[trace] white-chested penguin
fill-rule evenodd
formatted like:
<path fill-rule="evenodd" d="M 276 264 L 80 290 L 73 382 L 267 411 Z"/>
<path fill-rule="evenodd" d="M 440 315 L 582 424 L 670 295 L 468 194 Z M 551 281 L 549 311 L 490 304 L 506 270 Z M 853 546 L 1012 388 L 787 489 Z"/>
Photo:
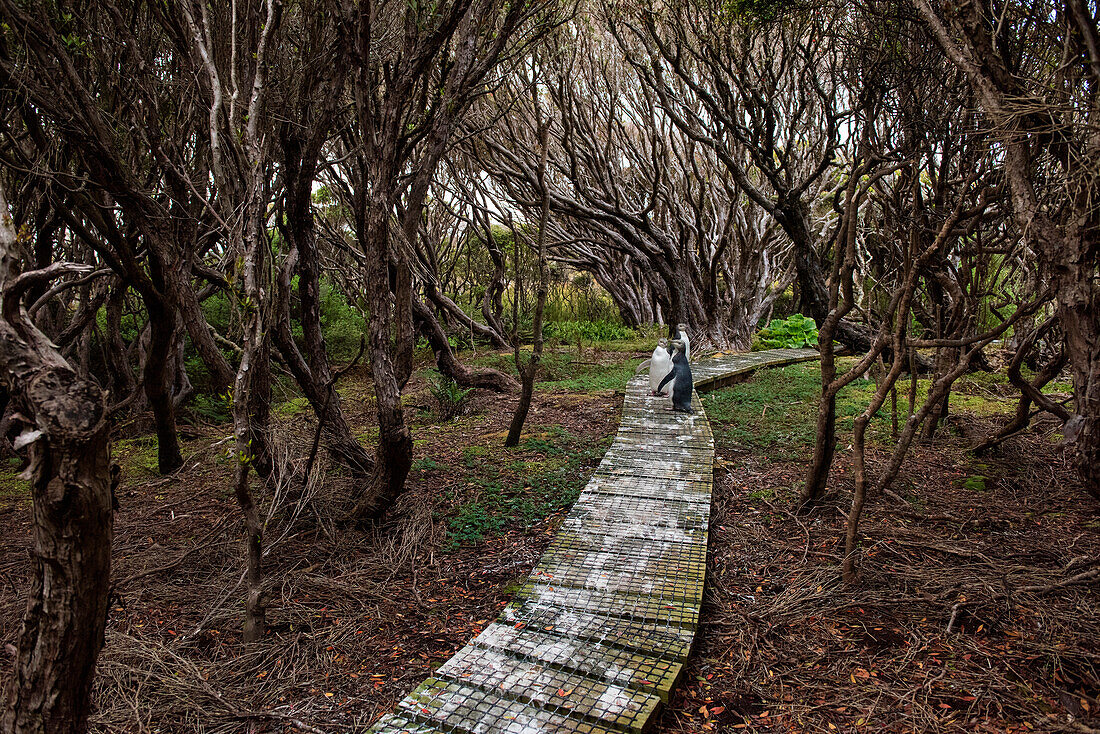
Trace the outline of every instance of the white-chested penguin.
<path fill-rule="evenodd" d="M 650 395 L 658 395 L 657 388 L 659 384 L 672 368 L 671 354 L 667 348 L 668 339 L 661 337 L 650 358 L 645 360 L 639 364 L 635 371 L 636 374 L 641 374 L 644 370 L 649 369 Z"/>
<path fill-rule="evenodd" d="M 687 329 L 687 324 L 683 323 L 679 323 L 677 326 L 677 334 L 675 338 L 683 342 L 685 358 L 690 362 L 690 341 Z"/>
<path fill-rule="evenodd" d="M 652 396 L 660 394 L 658 387 L 672 369 L 672 356 L 667 348 L 668 340 L 665 338 L 660 338 L 654 350 L 649 361 L 649 382 Z"/>
<path fill-rule="evenodd" d="M 670 343 L 673 349 L 672 364 L 672 370 L 666 375 L 658 386 L 659 392 L 667 382 L 672 382 L 672 402 L 674 411 L 689 413 L 694 413 L 691 403 L 693 388 L 693 380 L 691 371 L 685 351 L 687 345 L 681 340 L 674 340 Z"/>

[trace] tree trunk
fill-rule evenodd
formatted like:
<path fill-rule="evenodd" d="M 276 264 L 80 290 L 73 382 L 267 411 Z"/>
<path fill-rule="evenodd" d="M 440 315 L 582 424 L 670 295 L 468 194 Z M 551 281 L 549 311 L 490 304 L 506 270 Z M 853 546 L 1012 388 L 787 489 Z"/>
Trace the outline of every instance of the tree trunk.
<path fill-rule="evenodd" d="M 548 292 L 549 273 L 547 263 L 545 242 L 546 230 L 549 218 L 550 198 L 546 180 L 549 122 L 541 125 L 541 156 L 538 180 L 543 198 L 535 247 L 539 270 L 539 281 L 537 286 L 535 311 L 533 319 L 533 349 L 531 357 L 525 366 L 521 366 L 518 329 L 515 333 L 514 347 L 516 364 L 521 376 L 522 386 L 520 400 L 513 416 L 505 442 L 505 447 L 512 447 L 517 445 L 532 401 L 534 381 L 543 350 L 543 315 Z M 520 244 L 517 237 L 516 248 Z"/>
<path fill-rule="evenodd" d="M 7 683 L 0 725 L 2 734 L 78 734 L 85 731 L 96 661 L 103 644 L 108 599 L 113 517 L 109 433 L 104 396 L 94 383 L 81 379 L 61 357 L 47 338 L 27 320 L 20 301 L 24 290 L 63 272 L 55 266 L 16 277 L 17 245 L 4 193 L 0 188 L 0 292 L 4 301 L 0 321 L 0 378 L 15 411 L 27 417 L 21 437 L 26 442 L 32 481 L 34 547 L 30 594 L 24 615 L 13 672 Z"/>
<path fill-rule="evenodd" d="M 821 325 L 829 314 L 829 294 L 826 288 L 826 269 L 814 246 L 813 237 L 807 224 L 809 213 L 804 203 L 798 202 L 786 207 L 780 207 L 775 214 L 776 220 L 793 243 L 793 256 L 799 289 L 800 309 Z M 848 344 L 847 340 L 860 331 L 840 328 L 837 334 L 839 340 L 858 351 L 860 346 Z"/>
<path fill-rule="evenodd" d="M 485 323 L 497 333 L 502 335 L 506 332 L 502 318 L 505 264 L 504 256 L 491 231 L 491 225 L 486 224 L 486 245 L 493 264 L 493 272 L 482 299 L 481 310 L 485 319 Z"/>
<path fill-rule="evenodd" d="M 1015 352 L 1007 371 L 1010 382 L 1022 392 L 1013 419 L 994 434 L 973 449 L 975 455 L 979 455 L 1026 428 L 1031 420 L 1031 405 L 1037 401 L 1039 409 L 1048 410 L 1064 422 L 1068 417 L 1068 413 L 1062 406 L 1043 395 L 1042 388 L 1061 373 L 1067 362 L 1064 348 L 1050 361 L 1037 371 L 1031 381 L 1026 381 L 1020 371 L 1021 366 L 1033 360 L 1033 349 L 1038 339 L 1052 327 L 1057 317 L 1053 317 L 1037 327 L 1033 326 L 1035 317 L 1024 317 L 1018 323 L 1019 331 L 1014 332 Z"/>
<path fill-rule="evenodd" d="M 800 494 L 800 504 L 804 505 L 818 500 L 824 495 L 835 452 L 836 442 L 836 433 L 835 428 L 836 420 L 835 395 L 829 393 L 828 388 L 824 387 L 818 410 L 814 456 L 808 469 L 806 478 Z"/>
<path fill-rule="evenodd" d="M 143 384 L 146 396 L 153 412 L 158 444 L 158 470 L 163 474 L 171 473 L 183 465 L 176 426 L 175 408 L 170 389 L 171 358 L 175 342 L 176 313 L 167 305 L 157 300 L 146 298 L 146 304 L 150 322 L 150 336 L 143 376 Z"/>
<path fill-rule="evenodd" d="M 273 329 L 273 339 L 294 378 L 322 424 L 330 454 L 358 475 L 367 475 L 373 470 L 373 460 L 368 452 L 353 435 L 343 410 L 340 397 L 333 383 L 324 340 L 320 327 L 319 278 L 315 247 L 302 248 L 301 243 L 313 236 L 305 234 L 305 224 L 298 222 L 298 215 L 287 212 L 288 226 L 283 230 L 290 247 L 286 259 L 278 274 Z M 290 327 L 290 304 L 292 275 L 296 268 L 299 275 L 299 293 L 301 304 L 301 320 L 310 358 L 308 365 L 295 342 Z M 311 264 L 300 266 L 301 259 L 311 260 Z"/>
<path fill-rule="evenodd" d="M 453 301 L 437 289 L 434 284 L 425 283 L 424 287 L 425 295 L 430 302 L 439 309 L 444 315 L 452 318 L 475 336 L 490 342 L 494 348 L 502 348 L 507 347 L 508 343 L 503 334 L 492 327 L 479 323 L 468 315 Z"/>
<path fill-rule="evenodd" d="M 1063 430 L 1066 441 L 1074 447 L 1076 467 L 1087 492 L 1096 499 L 1100 499 L 1100 298 L 1088 268 L 1078 264 L 1068 270 L 1067 277 L 1055 279 L 1059 318 L 1063 331 L 1074 384 L 1074 414 L 1066 423 Z"/>
<path fill-rule="evenodd" d="M 1082 111 L 1088 124 L 1066 125 L 1057 136 L 1050 134 L 1056 101 L 1020 112 L 1021 98 L 1041 102 L 1004 60 L 980 7 L 973 3 L 960 4 L 949 17 L 950 31 L 927 0 L 910 0 L 946 54 L 966 75 L 973 91 L 992 121 L 1004 148 L 1004 169 L 1014 216 L 1022 233 L 1037 245 L 1041 269 L 1053 293 L 1074 381 L 1074 414 L 1066 420 L 1063 431 L 1067 442 L 1074 447 L 1076 467 L 1088 493 L 1100 500 L 1100 289 L 1094 279 L 1100 254 L 1100 216 L 1095 205 L 1098 184 L 1096 174 L 1100 148 L 1096 128 L 1097 106 Z M 1050 154 L 1066 178 L 1066 199 L 1057 208 L 1041 201 L 1035 189 L 1034 162 L 1043 151 Z M 1073 43 L 1080 43 L 1082 32 L 1095 39 L 1096 22 L 1079 2 L 1070 3 Z M 1096 71 L 1088 66 L 1083 73 L 1092 74 L 1089 84 L 1097 81 Z M 1051 217 L 1061 208 L 1065 218 L 1060 222 Z"/>
<path fill-rule="evenodd" d="M 196 293 L 190 282 L 190 265 L 189 258 L 180 258 L 173 276 L 177 280 L 173 285 L 173 290 L 177 295 L 180 317 L 195 350 L 210 374 L 210 390 L 218 396 L 226 393 L 234 381 L 234 370 L 215 342 L 211 332 L 211 328 L 202 312 Z"/>
<path fill-rule="evenodd" d="M 6 322 L 0 329 L 5 374 L 17 410 L 35 421 L 35 427 L 46 427 L 45 435 L 33 443 L 29 451 L 33 475 L 34 543 L 32 580 L 13 675 L 9 680 L 0 729 L 5 734 L 59 734 L 84 732 L 95 665 L 103 643 L 108 597 L 113 518 L 110 473 L 109 431 L 102 394 L 92 383 L 80 380 L 72 370 L 58 365 L 11 364 L 11 360 L 22 360 L 29 350 L 17 343 L 18 337 Z"/>
<path fill-rule="evenodd" d="M 439 371 L 451 378 L 462 387 L 473 387 L 487 389 L 500 393 L 515 392 L 521 386 L 511 376 L 494 369 L 473 370 L 467 367 L 456 358 L 445 333 L 429 307 L 418 298 L 413 298 L 413 313 L 421 332 L 427 339 L 435 355 Z"/>
<path fill-rule="evenodd" d="M 110 373 L 110 387 L 112 402 L 117 403 L 129 397 L 137 387 L 133 371 L 126 357 L 126 346 L 121 337 L 121 327 L 122 309 L 127 288 L 121 282 L 116 284 L 107 302 L 106 311 L 106 347 L 104 351 L 105 361 Z"/>
<path fill-rule="evenodd" d="M 245 581 L 246 587 L 245 610 L 242 628 L 242 641 L 247 644 L 261 640 L 266 626 L 266 601 L 263 585 L 263 554 L 264 524 L 249 485 L 250 469 L 265 483 L 272 483 L 274 469 L 268 443 L 270 392 L 270 350 L 265 333 L 260 333 L 259 324 L 252 326 L 247 325 L 240 368 L 235 380 L 233 413 L 238 459 L 235 473 L 234 494 L 245 521 Z M 257 314 L 253 318 L 262 323 Z"/>
<path fill-rule="evenodd" d="M 400 265 L 395 268 L 391 292 L 390 241 L 391 234 L 389 218 L 393 207 L 380 196 L 375 195 L 368 200 L 359 230 L 365 258 L 365 278 L 369 310 L 369 343 L 379 429 L 379 436 L 371 480 L 358 500 L 353 514 L 360 520 L 377 518 L 388 509 L 403 491 L 412 460 L 413 440 L 405 421 L 400 391 L 408 376 L 407 364 L 411 368 L 411 355 L 404 354 L 412 340 L 402 337 L 403 326 L 398 323 L 412 303 L 411 280 L 400 273 Z M 408 307 L 401 307 L 402 298 L 410 301 Z"/>

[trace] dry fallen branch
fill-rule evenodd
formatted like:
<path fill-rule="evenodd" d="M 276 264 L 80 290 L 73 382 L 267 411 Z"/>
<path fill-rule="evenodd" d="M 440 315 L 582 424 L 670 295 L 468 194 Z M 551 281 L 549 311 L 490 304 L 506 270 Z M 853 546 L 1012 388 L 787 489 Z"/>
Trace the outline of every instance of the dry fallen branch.
<path fill-rule="evenodd" d="M 1100 577 L 1100 566 L 1077 574 L 1059 581 L 1044 585 L 1031 585 L 1020 588 L 1020 592 L 1037 593 L 1046 593 L 1056 589 L 1088 581 L 1095 578 Z"/>

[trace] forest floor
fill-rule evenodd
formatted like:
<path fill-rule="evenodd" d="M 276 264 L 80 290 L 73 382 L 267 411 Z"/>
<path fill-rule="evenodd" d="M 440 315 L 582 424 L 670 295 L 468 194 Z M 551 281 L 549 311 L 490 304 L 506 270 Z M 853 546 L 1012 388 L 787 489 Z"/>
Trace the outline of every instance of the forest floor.
<path fill-rule="evenodd" d="M 864 512 L 862 580 L 849 588 L 840 583 L 837 569 L 850 487 L 846 433 L 874 385 L 861 379 L 840 397 L 841 439 L 831 499 L 807 517 L 790 513 L 813 441 L 813 410 L 819 385 L 814 363 L 758 372 L 751 380 L 705 397 L 717 444 L 709 583 L 697 645 L 674 699 L 657 724 L 658 732 L 761 731 L 1096 731 L 1100 709 L 1100 605 L 1096 581 L 1058 586 L 1100 562 L 1100 507 L 1078 487 L 1049 424 L 1043 423 L 980 460 L 966 450 L 1014 409 L 1012 393 L 998 374 L 965 377 L 952 401 L 953 418 L 932 442 L 916 446 L 892 489 L 906 501 L 874 496 Z M 101 657 L 93 729 L 114 732 L 202 732 L 362 731 L 493 619 L 528 573 L 615 434 L 624 384 L 643 355 L 636 343 L 550 353 L 520 447 L 505 450 L 503 440 L 516 398 L 475 392 L 468 413 L 448 423 L 437 420 L 424 369 L 415 374 L 404 399 L 417 447 L 409 492 L 385 524 L 361 530 L 340 521 L 360 480 L 324 465 L 302 493 L 295 486 L 263 500 L 268 516 L 266 567 L 270 606 L 265 640 L 243 652 L 238 637 L 241 602 L 241 522 L 230 491 L 229 427 L 208 412 L 187 429 L 184 470 L 166 479 L 155 475 L 155 441 L 123 426 L 116 450 L 122 469 L 107 645 Z M 0 663 L 7 672 L 29 574 L 29 501 L 13 467 L 0 476 Z M 277 445 L 299 483 L 313 428 L 308 405 L 286 392 L 275 409 Z M 368 371 L 356 367 L 339 386 L 351 421 L 365 444 L 376 436 Z M 889 416 L 872 424 L 871 470 L 880 470 L 890 445 Z M 511 355 L 481 354 L 474 362 L 506 368 Z"/>
<path fill-rule="evenodd" d="M 1002 375 L 980 373 L 960 380 L 952 404 L 953 416 L 932 441 L 914 446 L 892 488 L 902 501 L 885 494 L 869 499 L 861 525 L 861 579 L 848 587 L 839 578 L 845 519 L 851 496 L 850 433 L 853 416 L 862 411 L 875 383 L 859 380 L 838 401 L 840 443 L 828 501 L 809 515 L 791 514 L 813 445 L 813 401 L 821 386 L 815 364 L 759 372 L 750 381 L 704 397 L 717 445 L 708 584 L 695 651 L 675 698 L 658 725 L 661 732 L 741 731 L 768 732 L 884 731 L 895 732 L 1095 732 L 1100 725 L 1100 582 L 1100 504 L 1084 493 L 1057 442 L 1059 426 L 1041 420 L 1028 432 L 979 459 L 968 450 L 1004 422 L 1016 405 Z M 868 467 L 873 476 L 886 466 L 892 446 L 888 410 L 874 426 Z M 1064 583 L 1092 572 L 1085 583 Z"/>

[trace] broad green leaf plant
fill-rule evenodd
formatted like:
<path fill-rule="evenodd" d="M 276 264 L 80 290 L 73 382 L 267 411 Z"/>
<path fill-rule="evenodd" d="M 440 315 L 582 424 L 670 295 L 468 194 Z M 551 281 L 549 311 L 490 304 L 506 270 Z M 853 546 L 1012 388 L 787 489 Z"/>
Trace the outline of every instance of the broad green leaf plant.
<path fill-rule="evenodd" d="M 753 344 L 753 350 L 765 349 L 818 347 L 818 329 L 814 320 L 798 313 L 789 316 L 786 320 L 774 319 L 764 328 L 758 332 Z"/>

